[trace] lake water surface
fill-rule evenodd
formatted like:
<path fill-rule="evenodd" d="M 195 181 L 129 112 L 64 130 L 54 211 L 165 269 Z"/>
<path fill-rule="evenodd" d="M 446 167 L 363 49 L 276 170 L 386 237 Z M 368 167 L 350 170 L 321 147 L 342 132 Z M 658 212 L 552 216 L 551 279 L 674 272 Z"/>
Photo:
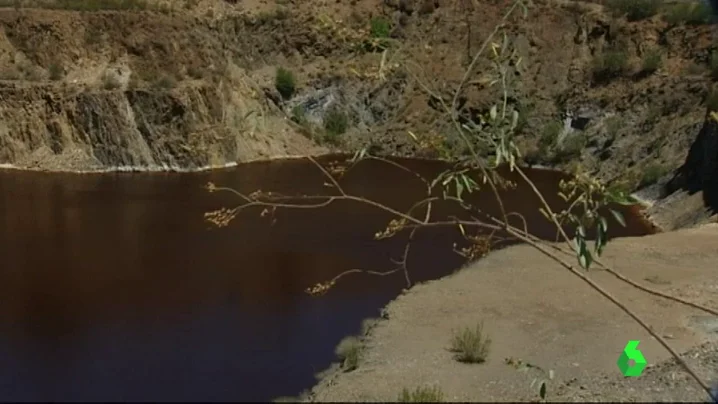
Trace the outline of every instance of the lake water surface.
<path fill-rule="evenodd" d="M 279 211 L 272 217 L 261 217 L 259 208 L 242 213 L 228 228 L 214 228 L 203 219 L 204 212 L 238 203 L 230 194 L 209 194 L 203 187 L 209 181 L 248 192 L 258 189 L 294 194 L 328 193 L 319 170 L 305 159 L 245 164 L 233 169 L 196 173 L 127 173 L 79 175 L 0 171 L 0 401 L 129 400 L 234 401 L 269 400 L 278 396 L 295 395 L 314 384 L 314 375 L 334 361 L 334 348 L 343 337 L 359 332 L 362 319 L 379 316 L 379 310 L 406 286 L 402 274 L 380 277 L 359 274 L 345 278 L 325 296 L 311 298 L 303 290 L 352 267 L 388 271 L 401 256 L 406 237 L 377 241 L 372 236 L 384 228 L 390 216 L 374 208 L 354 202 L 338 202 L 319 210 Z M 405 210 L 422 197 L 423 185 L 405 172 L 378 162 L 364 162 L 341 178 L 346 190 Z M 456 228 L 419 231 L 409 261 L 413 282 L 435 279 L 450 273 L 464 263 L 461 257 L 451 252 L 453 243 L 461 239 Z M 556 233 L 537 213 L 537 199 L 524 187 L 504 193 L 507 209 L 523 212 L 535 234 L 551 239 Z M 632 210 L 623 208 L 629 227 L 609 226 L 613 236 L 640 236 L 652 231 Z M 530 175 L 548 196 L 555 194 L 561 174 L 536 170 Z M 397 160 L 424 174 L 436 174 L 446 167 L 444 163 L 414 160 Z M 496 212 L 492 197 L 481 192 L 472 198 L 486 210 Z"/>

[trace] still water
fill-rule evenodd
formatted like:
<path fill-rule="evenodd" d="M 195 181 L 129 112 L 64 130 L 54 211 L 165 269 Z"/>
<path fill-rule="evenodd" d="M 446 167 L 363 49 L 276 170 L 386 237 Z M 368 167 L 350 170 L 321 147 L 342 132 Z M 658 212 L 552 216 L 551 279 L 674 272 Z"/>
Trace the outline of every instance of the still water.
<path fill-rule="evenodd" d="M 403 252 L 405 237 L 376 241 L 373 234 L 384 228 L 390 216 L 374 208 L 355 202 L 336 202 L 324 209 L 279 211 L 273 216 L 260 216 L 261 208 L 241 213 L 228 228 L 214 228 L 203 219 L 204 212 L 238 204 L 236 196 L 208 192 L 203 188 L 208 181 L 248 192 L 258 189 L 289 194 L 329 193 L 319 170 L 306 159 L 246 164 L 233 169 L 187 174 L 128 173 L 79 175 L 0 171 L 0 401 L 123 400 L 248 401 L 295 395 L 314 384 L 314 375 L 334 361 L 334 348 L 343 337 L 359 332 L 362 319 L 379 316 L 379 310 L 406 286 L 402 274 L 380 277 L 359 274 L 345 278 L 324 297 L 309 297 L 304 289 L 351 268 L 391 270 Z M 377 161 L 364 161 L 341 178 L 345 190 L 405 211 L 423 196 L 423 184 L 408 173 Z M 408 262 L 414 282 L 445 276 L 463 264 L 463 259 L 452 252 L 452 244 L 460 239 L 457 229 L 439 228 L 418 232 Z M 537 199 L 524 187 L 503 193 L 507 210 L 523 212 L 535 234 L 551 239 L 556 233 L 537 212 Z M 631 209 L 621 208 L 629 225 L 624 229 L 615 224 L 609 226 L 614 236 L 640 236 L 652 231 Z M 530 175 L 547 195 L 555 195 L 562 174 L 535 169 Z M 445 163 L 403 159 L 397 161 L 430 177 L 446 168 Z M 480 192 L 472 197 L 484 210 L 497 211 L 491 195 Z M 321 164 L 342 158 L 326 157 Z"/>

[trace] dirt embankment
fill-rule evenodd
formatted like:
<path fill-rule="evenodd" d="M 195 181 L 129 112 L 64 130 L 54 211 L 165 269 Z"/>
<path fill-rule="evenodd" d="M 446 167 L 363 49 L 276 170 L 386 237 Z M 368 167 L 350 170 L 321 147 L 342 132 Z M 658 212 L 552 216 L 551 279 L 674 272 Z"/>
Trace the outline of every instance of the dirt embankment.
<path fill-rule="evenodd" d="M 536 401 L 539 397 L 539 381 L 548 380 L 548 401 L 704 401 L 707 395 L 679 366 L 669 361 L 665 350 L 629 317 L 582 281 L 530 246 L 517 246 L 493 253 L 449 277 L 416 286 L 387 306 L 383 320 L 378 321 L 365 338 L 358 367 L 350 372 L 333 371 L 315 387 L 310 397 L 314 401 L 395 401 L 404 387 L 410 390 L 423 386 L 437 387 L 443 392 L 445 401 Z M 715 272 L 718 255 L 718 225 L 713 225 L 638 238 L 614 240 L 607 249 L 603 261 L 641 284 L 715 309 L 718 305 Z M 589 273 L 591 278 L 642 317 L 679 352 L 689 351 L 685 357 L 704 380 L 714 382 L 718 376 L 718 322 L 715 317 L 668 300 L 640 292 L 606 272 L 594 270 Z M 484 322 L 484 333 L 492 340 L 485 363 L 475 364 L 459 363 L 449 349 L 453 332 L 473 326 Z M 639 347 L 650 365 L 639 378 L 624 378 L 615 364 L 628 340 L 641 340 Z M 510 364 L 519 362 L 533 366 L 520 371 Z M 556 377 L 550 380 L 549 371 Z"/>

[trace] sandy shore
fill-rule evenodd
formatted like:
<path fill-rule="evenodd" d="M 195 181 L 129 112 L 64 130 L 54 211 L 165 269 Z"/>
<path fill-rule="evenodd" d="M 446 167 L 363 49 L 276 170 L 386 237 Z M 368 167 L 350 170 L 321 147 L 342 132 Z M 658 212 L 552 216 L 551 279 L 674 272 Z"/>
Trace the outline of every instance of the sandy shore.
<path fill-rule="evenodd" d="M 353 372 L 330 371 L 311 392 L 310 399 L 316 401 L 395 401 L 403 388 L 411 389 L 423 385 L 440 387 L 446 401 L 536 400 L 538 394 L 534 379 L 544 377 L 544 373 L 535 369 L 521 372 L 506 364 L 506 358 L 515 358 L 554 372 L 555 378 L 549 382 L 548 399 L 561 401 L 666 400 L 694 401 L 706 399 L 706 394 L 680 369 L 670 362 L 668 353 L 629 317 L 582 281 L 530 246 L 520 245 L 495 252 L 451 276 L 414 287 L 387 306 L 386 315 L 365 337 L 361 363 Z M 601 260 L 637 282 L 718 309 L 718 224 L 710 225 L 645 237 L 620 239 L 610 243 Z M 621 282 L 605 271 L 592 270 L 590 277 L 639 314 L 679 352 L 687 352 L 691 362 L 705 379 L 713 381 L 718 377 L 718 363 L 715 343 L 718 339 L 718 318 L 674 302 L 647 294 Z M 487 362 L 481 364 L 460 364 L 447 349 L 453 330 L 473 325 L 483 320 L 487 332 L 493 340 Z M 625 378 L 618 371 L 616 362 L 627 341 L 637 339 L 650 366 L 639 378 Z"/>

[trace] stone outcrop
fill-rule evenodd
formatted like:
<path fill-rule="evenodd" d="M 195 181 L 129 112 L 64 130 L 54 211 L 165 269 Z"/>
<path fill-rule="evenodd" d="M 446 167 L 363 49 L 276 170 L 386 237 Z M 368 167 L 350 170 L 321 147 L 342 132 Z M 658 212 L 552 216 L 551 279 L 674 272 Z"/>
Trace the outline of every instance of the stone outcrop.
<path fill-rule="evenodd" d="M 100 91 L 65 91 L 49 92 L 42 88 L 0 88 L 0 164 L 10 164 L 21 167 L 60 170 L 94 170 L 132 168 L 139 169 L 194 169 L 219 166 L 256 159 L 309 153 L 318 151 L 311 141 L 292 131 L 290 127 L 280 121 L 266 119 L 261 103 L 227 85 L 215 88 L 204 86 L 190 86 L 164 91 L 152 90 Z"/>
<path fill-rule="evenodd" d="M 675 173 L 674 177 L 665 185 L 664 196 L 670 195 L 679 190 L 684 190 L 691 194 L 698 192 L 702 192 L 705 205 L 718 213 L 718 121 L 712 117 L 708 108 L 703 125 L 695 140 L 691 146 L 684 163 Z"/>

